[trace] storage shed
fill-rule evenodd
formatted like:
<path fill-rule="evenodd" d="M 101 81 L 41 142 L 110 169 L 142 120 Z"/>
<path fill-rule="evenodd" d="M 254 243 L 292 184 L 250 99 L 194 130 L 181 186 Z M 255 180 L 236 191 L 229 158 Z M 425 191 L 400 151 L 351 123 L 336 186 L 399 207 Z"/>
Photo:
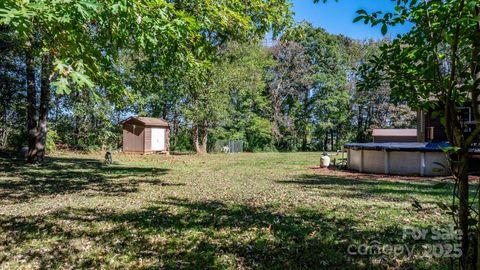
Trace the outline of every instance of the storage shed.
<path fill-rule="evenodd" d="M 131 117 L 121 122 L 123 129 L 123 152 L 130 153 L 139 153 L 143 154 L 160 152 L 161 153 L 169 153 L 169 138 L 170 130 L 169 123 L 163 119 L 158 118 L 140 117 Z"/>

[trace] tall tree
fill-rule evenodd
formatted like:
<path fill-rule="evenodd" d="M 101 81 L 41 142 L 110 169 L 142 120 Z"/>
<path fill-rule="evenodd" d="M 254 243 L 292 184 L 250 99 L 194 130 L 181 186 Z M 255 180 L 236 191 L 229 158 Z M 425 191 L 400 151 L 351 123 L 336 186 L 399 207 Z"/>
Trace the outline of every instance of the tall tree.
<path fill-rule="evenodd" d="M 310 23 L 304 23 L 286 33 L 283 38 L 297 42 L 306 50 L 306 60 L 311 67 L 310 86 L 302 95 L 303 99 L 300 103 L 303 104 L 303 114 L 302 119 L 310 120 L 314 125 L 314 133 L 317 138 L 317 144 L 326 151 L 328 147 L 333 150 L 339 147 L 342 141 L 348 138 L 348 134 L 351 116 L 349 108 L 350 100 L 350 92 L 348 78 L 355 66 L 356 60 L 352 57 L 352 53 L 360 44 L 346 37 L 329 34 L 323 28 L 314 28 Z M 308 132 L 302 131 L 304 135 L 304 141 L 303 145 L 305 146 L 305 137 Z M 305 130 L 305 125 L 303 125 L 302 130 Z"/>
<path fill-rule="evenodd" d="M 391 95 L 391 89 L 389 83 L 382 79 L 384 76 L 383 72 L 372 68 L 367 59 L 378 58 L 381 52 L 379 47 L 391 41 L 385 40 L 378 42 L 370 41 L 361 47 L 365 53 L 356 71 L 355 78 L 355 87 L 352 94 L 353 102 L 352 110 L 353 112 L 354 137 L 356 142 L 367 142 L 372 140 L 371 132 L 373 128 L 411 128 L 415 126 L 417 114 L 409 108 L 405 101 L 395 100 Z"/>
<path fill-rule="evenodd" d="M 269 49 L 254 41 L 250 43 L 240 43 L 232 42 L 227 44 L 221 51 L 221 61 L 214 67 L 213 71 L 216 86 L 226 95 L 224 116 L 216 124 L 212 136 L 214 140 L 227 140 L 231 139 L 242 140 L 246 142 L 245 149 L 255 151 L 271 149 L 273 141 L 271 131 L 270 114 L 271 108 L 268 97 L 266 94 L 267 69 L 272 65 L 273 60 Z"/>
<path fill-rule="evenodd" d="M 290 41 L 281 42 L 272 48 L 273 57 L 275 64 L 270 68 L 271 78 L 269 85 L 270 97 L 273 109 L 272 116 L 272 131 L 276 139 L 277 146 L 287 149 L 292 150 L 297 148 L 297 142 L 300 132 L 300 136 L 304 141 L 308 135 L 308 123 L 311 100 L 310 90 L 311 84 L 310 76 L 312 67 L 309 61 L 305 48 L 297 42 Z M 300 131 L 297 130 L 297 125 L 301 125 Z M 304 109 L 301 108 L 302 103 Z"/>
<path fill-rule="evenodd" d="M 479 105 L 480 83 L 480 3 L 476 0 L 431 0 L 427 1 L 405 0 L 396 1 L 397 5 L 393 13 L 376 12 L 369 14 L 363 10 L 358 11 L 359 16 L 356 20 L 362 20 L 373 25 L 381 25 L 383 34 L 387 33 L 388 26 L 408 22 L 414 24 L 409 32 L 394 39 L 392 43 L 382 47 L 382 54 L 376 59 L 372 60 L 372 65 L 383 71 L 390 84 L 393 94 L 398 100 L 407 100 L 412 107 L 439 111 L 451 147 L 444 149 L 449 153 L 450 167 L 458 185 L 458 191 L 455 195 L 459 200 L 459 208 L 456 214 L 458 225 L 463 233 L 461 244 L 462 248 L 461 267 L 466 270 L 480 267 L 480 240 L 480 233 L 474 212 L 470 211 L 469 184 L 469 148 L 477 142 L 480 132 L 480 110 Z M 474 124 L 470 126 L 462 120 L 460 110 L 466 106 L 471 107 Z M 474 236 L 469 228 L 473 223 L 477 225 Z M 480 215 L 476 214 L 476 218 L 480 220 Z M 471 132 L 464 132 L 469 128 Z M 478 246 L 474 247 L 475 240 Z"/>
<path fill-rule="evenodd" d="M 26 94 L 25 71 L 23 52 L 19 45 L 14 33 L 8 27 L 0 26 L 0 115 L 0 148 L 7 148 L 8 146 L 19 147 L 18 137 L 25 133 L 25 129 L 17 129 L 17 127 L 25 122 L 26 109 L 24 100 Z"/>
<path fill-rule="evenodd" d="M 287 0 L 276 1 L 272 0 L 264 1 L 226 1 L 220 0 L 202 1 L 198 0 L 190 1 L 177 0 L 172 1 L 177 9 L 185 12 L 196 18 L 199 25 L 201 36 L 200 40 L 193 49 L 195 59 L 197 64 L 184 76 L 187 83 L 186 87 L 188 104 L 186 114 L 191 122 L 193 142 L 197 153 L 207 153 L 208 134 L 214 123 L 222 113 L 223 108 L 222 104 L 217 103 L 215 99 L 224 96 L 214 85 L 214 80 L 210 79 L 214 74 L 212 69 L 218 61 L 219 51 L 227 41 L 246 42 L 257 38 L 261 38 L 270 30 L 275 35 L 291 23 L 291 13 L 289 9 L 290 5 Z"/>

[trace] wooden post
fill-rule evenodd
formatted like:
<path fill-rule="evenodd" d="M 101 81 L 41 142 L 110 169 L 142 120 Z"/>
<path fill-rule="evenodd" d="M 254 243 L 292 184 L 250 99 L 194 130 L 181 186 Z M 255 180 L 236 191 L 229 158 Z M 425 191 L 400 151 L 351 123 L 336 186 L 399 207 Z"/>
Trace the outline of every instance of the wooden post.
<path fill-rule="evenodd" d="M 351 157 L 350 159 L 351 153 L 351 149 L 347 149 L 347 168 L 349 168 L 350 170 L 351 166 Z"/>
<path fill-rule="evenodd" d="M 425 112 L 423 110 L 419 109 L 418 111 L 417 109 L 417 142 L 425 142 L 426 140 L 425 136 L 426 126 Z"/>
<path fill-rule="evenodd" d="M 384 153 L 384 173 L 388 175 L 389 173 L 390 175 L 389 165 L 390 167 L 389 157 L 389 153 L 385 148 Z"/>
<path fill-rule="evenodd" d="M 426 153 L 424 152 L 422 152 L 420 153 L 421 157 L 420 172 L 420 176 L 425 176 L 426 164 Z"/>
<path fill-rule="evenodd" d="M 364 168 L 364 150 L 362 149 L 360 149 L 360 165 L 359 172 L 363 172 Z"/>

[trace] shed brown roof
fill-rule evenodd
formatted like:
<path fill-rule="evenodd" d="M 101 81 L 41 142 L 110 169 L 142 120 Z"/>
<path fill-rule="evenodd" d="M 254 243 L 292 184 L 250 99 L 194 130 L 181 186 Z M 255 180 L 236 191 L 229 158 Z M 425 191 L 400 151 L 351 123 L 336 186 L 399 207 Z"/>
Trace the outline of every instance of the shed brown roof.
<path fill-rule="evenodd" d="M 135 121 L 135 120 L 141 123 L 146 126 L 154 126 L 169 127 L 169 123 L 165 120 L 160 118 L 142 117 L 131 117 L 121 122 L 123 124 L 133 120 Z"/>
<path fill-rule="evenodd" d="M 417 130 L 415 129 L 373 129 L 372 135 L 375 136 L 417 136 Z"/>

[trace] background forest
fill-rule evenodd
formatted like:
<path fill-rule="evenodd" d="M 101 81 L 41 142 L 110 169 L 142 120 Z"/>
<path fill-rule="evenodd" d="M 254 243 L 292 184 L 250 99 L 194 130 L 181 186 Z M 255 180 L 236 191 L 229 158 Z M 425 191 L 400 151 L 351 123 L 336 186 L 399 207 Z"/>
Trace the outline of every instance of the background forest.
<path fill-rule="evenodd" d="M 15 150 L 28 145 L 29 125 L 39 128 L 41 124 L 29 124 L 29 117 L 41 122 L 44 107 L 43 118 L 48 117 L 47 151 L 60 147 L 79 150 L 96 150 L 117 149 L 121 147 L 121 130 L 120 121 L 132 115 L 164 118 L 172 124 L 171 147 L 173 151 L 195 151 L 200 153 L 210 151 L 218 140 L 243 140 L 247 151 L 291 151 L 338 150 L 347 141 L 365 142 L 370 140 L 370 129 L 377 127 L 405 128 L 414 126 L 415 114 L 404 104 L 392 105 L 389 84 L 365 84 L 362 79 L 369 69 L 363 66 L 367 59 L 379 54 L 381 45 L 391 41 L 355 40 L 344 36 L 331 34 L 308 23 L 292 25 L 288 7 L 285 3 L 259 9 L 276 15 L 268 19 L 263 27 L 259 22 L 252 31 L 240 31 L 237 24 L 221 24 L 209 5 L 193 1 L 174 1 L 174 9 L 166 9 L 176 16 L 187 16 L 184 22 L 195 20 L 192 26 L 186 25 L 184 33 L 177 29 L 163 37 L 133 36 L 120 32 L 101 33 L 102 25 L 86 32 L 74 29 L 77 45 L 67 44 L 59 48 L 55 42 L 61 35 L 50 37 L 49 31 L 56 31 L 55 26 L 42 28 L 42 23 L 65 26 L 65 19 L 39 16 L 44 10 L 35 10 L 37 17 L 26 17 L 26 21 L 36 18 L 36 25 L 28 31 L 11 22 L 15 20 L 21 21 L 23 15 L 4 16 L 0 39 L 0 148 Z M 140 24 L 146 21 L 146 15 L 130 17 L 125 15 L 125 20 L 132 20 Z M 183 34 L 202 41 L 182 44 Z M 52 91 L 42 91 L 42 85 L 50 79 Z M 266 42 L 264 38 L 268 31 L 276 37 L 273 42 Z M 58 55 L 62 61 L 47 59 L 46 55 Z M 60 12 L 52 3 L 48 12 Z M 42 71 L 47 68 L 54 70 L 51 74 Z M 83 42 L 85 33 L 92 39 Z M 92 21 L 93 16 L 109 16 L 94 14 L 86 21 Z M 105 19 L 105 30 L 111 22 Z M 195 15 L 188 10 L 198 10 Z"/>

